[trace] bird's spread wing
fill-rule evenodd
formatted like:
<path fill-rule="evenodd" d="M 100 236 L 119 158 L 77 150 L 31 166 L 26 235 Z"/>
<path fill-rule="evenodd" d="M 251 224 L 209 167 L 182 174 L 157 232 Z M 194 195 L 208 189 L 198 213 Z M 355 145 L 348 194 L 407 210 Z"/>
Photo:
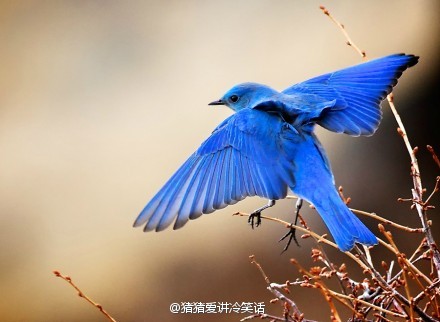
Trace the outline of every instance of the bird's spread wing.
<path fill-rule="evenodd" d="M 283 91 L 284 94 L 292 95 L 311 94 L 317 95 L 328 101 L 336 100 L 335 104 L 330 108 L 325 109 L 316 123 L 331 131 L 348 134 L 353 136 L 366 135 L 372 135 L 376 130 L 380 122 L 382 115 L 380 103 L 396 84 L 403 71 L 417 63 L 418 57 L 411 55 L 395 54 L 320 76 L 292 86 Z"/>
<path fill-rule="evenodd" d="M 144 231 L 154 230 L 159 231 L 164 229 L 175 220 L 174 229 L 180 228 L 189 220 L 225 207 L 247 197 L 256 195 L 269 199 L 280 199 L 286 196 L 288 186 L 286 182 L 292 174 L 291 168 L 293 165 L 288 157 L 284 157 L 280 150 L 281 141 L 286 139 L 282 136 L 294 135 L 289 128 L 279 117 L 260 111 L 245 109 L 236 113 L 223 122 L 200 147 L 177 171 L 146 206 L 136 220 L 134 226 L 145 225 Z"/>

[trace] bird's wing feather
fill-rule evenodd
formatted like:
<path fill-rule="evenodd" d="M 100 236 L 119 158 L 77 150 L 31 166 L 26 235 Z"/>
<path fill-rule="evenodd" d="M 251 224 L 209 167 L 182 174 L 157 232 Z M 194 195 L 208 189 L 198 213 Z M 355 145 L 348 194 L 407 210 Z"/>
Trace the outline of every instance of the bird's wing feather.
<path fill-rule="evenodd" d="M 174 229 L 180 228 L 189 220 L 225 207 L 249 196 L 258 196 L 270 199 L 276 199 L 285 198 L 287 191 L 286 174 L 292 165 L 290 159 L 279 152 L 281 138 L 279 136 L 283 130 L 283 122 L 279 117 L 261 111 L 246 109 L 236 113 L 223 122 L 200 147 L 177 171 L 146 206 L 135 221 L 134 226 L 145 225 L 144 231 L 154 230 L 159 231 L 164 229 L 174 221 Z"/>
<path fill-rule="evenodd" d="M 325 109 L 316 123 L 331 131 L 348 134 L 353 136 L 366 135 L 372 135 L 376 130 L 380 122 L 382 115 L 379 103 L 389 94 L 404 70 L 416 64 L 418 60 L 417 56 L 401 54 L 395 54 L 340 70 L 335 72 L 322 75 L 292 86 L 283 91 L 284 94 L 292 95 L 309 94 L 315 94 L 329 101 L 336 99 L 335 105 L 330 108 Z"/>

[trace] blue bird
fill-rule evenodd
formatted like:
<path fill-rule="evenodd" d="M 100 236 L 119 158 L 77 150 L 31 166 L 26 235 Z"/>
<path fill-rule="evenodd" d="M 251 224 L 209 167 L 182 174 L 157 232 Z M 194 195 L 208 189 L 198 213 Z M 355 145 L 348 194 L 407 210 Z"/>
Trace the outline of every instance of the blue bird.
<path fill-rule="evenodd" d="M 208 105 L 226 105 L 236 113 L 223 121 L 167 182 L 144 208 L 134 223 L 135 227 L 145 225 L 144 231 L 162 231 L 174 222 L 174 230 L 183 227 L 188 221 L 235 203 L 249 196 L 258 196 L 270 200 L 269 204 L 253 213 L 259 215 L 262 209 L 273 205 L 275 201 L 286 197 L 289 189 L 297 196 L 313 204 L 325 223 L 341 251 L 349 251 L 357 243 L 368 245 L 378 244 L 376 237 L 348 208 L 341 199 L 336 189 L 329 161 L 323 148 L 314 133 L 315 123 L 336 133 L 345 133 L 352 136 L 370 136 L 376 131 L 382 116 L 380 103 L 391 91 L 403 71 L 419 62 L 416 55 L 394 54 L 310 79 L 279 92 L 267 86 L 255 83 L 245 83 L 234 86 L 220 99 Z"/>

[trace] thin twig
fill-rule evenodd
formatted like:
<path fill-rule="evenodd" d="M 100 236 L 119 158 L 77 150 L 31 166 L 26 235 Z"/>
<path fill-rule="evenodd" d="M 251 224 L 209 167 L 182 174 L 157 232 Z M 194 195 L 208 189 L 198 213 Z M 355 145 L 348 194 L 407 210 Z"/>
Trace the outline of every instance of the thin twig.
<path fill-rule="evenodd" d="M 432 146 L 428 145 L 427 144 L 427 148 L 428 150 L 431 154 L 435 163 L 436 163 L 439 168 L 440 168 L 440 161 Z"/>
<path fill-rule="evenodd" d="M 321 242 L 331 246 L 336 249 L 339 249 L 336 244 L 325 238 L 325 236 L 322 236 L 310 230 L 304 228 L 304 227 L 292 224 L 277 218 L 261 215 L 261 219 L 265 219 L 283 224 L 285 227 L 289 228 L 291 227 L 303 232 L 315 238 L 315 240 L 319 243 Z M 348 252 L 343 252 L 357 263 L 365 271 L 369 271 L 370 269 L 361 261 L 356 256 L 351 253 L 347 251 Z M 242 212 L 237 212 L 232 215 L 235 216 L 249 216 L 249 214 Z"/>
<path fill-rule="evenodd" d="M 399 250 L 392 237 L 392 234 L 388 231 L 384 231 L 384 227 L 381 225 L 378 226 L 382 226 L 381 232 L 384 233 L 384 234 L 392 248 L 393 248 L 397 258 L 397 261 L 400 266 L 402 270 L 402 274 L 404 282 L 404 288 L 406 293 L 407 299 L 411 300 L 411 294 L 409 289 L 407 273 L 408 268 L 405 268 L 406 263 L 405 262 L 405 258 L 401 252 Z M 410 309 L 410 320 L 413 321 L 414 317 L 413 307 L 411 304 Z M 423 290 L 423 285 L 422 288 Z"/>
<path fill-rule="evenodd" d="M 379 242 L 395 254 L 397 258 L 404 262 L 405 265 L 414 272 L 416 276 L 422 277 L 429 285 L 432 281 L 415 266 L 404 256 L 402 256 L 402 254 L 398 249 L 396 245 L 393 240 L 391 232 L 385 230 L 384 225 L 383 227 L 380 223 L 379 225 L 379 229 L 389 241 L 389 245 L 383 241 L 379 239 Z"/>
<path fill-rule="evenodd" d="M 255 255 L 248 256 L 251 261 L 251 263 L 256 265 L 262 275 L 264 279 L 267 284 L 270 284 L 270 281 L 268 277 L 264 271 L 262 267 L 255 259 Z"/>
<path fill-rule="evenodd" d="M 435 268 L 437 274 L 437 278 L 440 278 L 440 253 L 433 237 L 431 229 L 428 220 L 427 216 L 426 211 L 422 205 L 418 203 L 414 203 L 420 218 L 427 239 L 427 243 L 432 253 L 432 257 Z M 416 200 L 419 198 L 416 189 L 412 189 L 413 196 Z"/>
<path fill-rule="evenodd" d="M 399 314 L 395 312 L 391 311 L 385 309 L 370 303 L 366 301 L 339 293 L 333 291 L 329 289 L 326 290 L 334 297 L 337 297 L 345 299 L 352 301 L 361 303 L 366 306 L 368 306 L 374 309 L 375 310 L 383 312 L 391 315 L 395 317 L 407 318 L 405 315 Z"/>
<path fill-rule="evenodd" d="M 287 304 L 288 304 L 289 307 L 293 309 L 294 316 L 301 316 L 301 313 L 295 302 L 285 296 L 280 292 L 271 284 L 270 283 L 269 279 L 264 271 L 262 267 L 256 260 L 254 255 L 249 256 L 251 263 L 256 265 L 263 277 L 265 281 L 268 285 L 267 289 L 271 292 L 280 300 Z"/>
<path fill-rule="evenodd" d="M 337 245 L 324 237 L 326 237 L 326 235 L 321 236 L 314 232 L 301 226 L 295 225 L 286 221 L 282 220 L 278 218 L 261 215 L 261 219 L 265 219 L 271 221 L 277 222 L 283 225 L 287 228 L 294 228 L 307 234 L 307 235 L 311 235 L 313 237 L 318 241 L 316 242 L 322 242 L 327 244 L 337 249 L 338 249 Z M 244 212 L 238 211 L 240 212 L 233 213 L 232 216 L 242 216 L 249 217 L 249 214 Z"/>
<path fill-rule="evenodd" d="M 332 300 L 333 291 L 324 286 L 317 282 L 316 281 L 315 285 L 321 292 L 323 295 L 330 308 L 330 312 L 332 313 L 332 321 L 342 321 L 338 312 Z M 341 302 L 345 304 L 345 303 L 346 302 L 342 301 Z M 335 298 L 339 300 L 339 299 L 335 297 Z"/>
<path fill-rule="evenodd" d="M 375 213 L 366 212 L 361 210 L 350 208 L 351 211 L 355 213 L 373 218 L 385 224 L 387 224 L 394 227 L 411 233 L 423 233 L 423 229 L 421 228 L 412 228 L 405 226 L 401 225 L 390 220 L 384 218 L 380 216 Z"/>
<path fill-rule="evenodd" d="M 426 210 L 429 205 L 428 204 L 430 200 L 439 190 L 440 176 L 437 176 L 435 186 L 433 190 L 426 200 L 424 202 L 424 206 Z"/>
<path fill-rule="evenodd" d="M 424 297 L 430 294 L 429 293 L 429 292 L 440 285 L 440 281 L 439 279 L 437 280 L 426 288 L 426 289 L 421 292 L 415 297 L 414 297 L 413 301 L 414 305 L 417 305 L 420 300 Z"/>
<path fill-rule="evenodd" d="M 320 8 L 323 12 L 326 15 L 337 25 L 345 37 L 347 41 L 346 44 L 351 47 L 358 52 L 360 56 L 364 58 L 367 56 L 366 55 L 365 51 L 361 50 L 351 39 L 349 35 L 345 29 L 345 26 L 333 17 L 330 13 L 325 7 L 321 5 Z"/>
<path fill-rule="evenodd" d="M 109 320 L 113 322 L 117 321 L 107 313 L 101 305 L 95 302 L 81 291 L 78 286 L 75 285 L 72 280 L 69 276 L 63 275 L 58 271 L 54 269 L 53 274 L 58 277 L 59 277 L 67 282 L 78 292 L 78 296 L 84 298 L 84 299 L 95 307 L 99 309 L 102 314 Z"/>

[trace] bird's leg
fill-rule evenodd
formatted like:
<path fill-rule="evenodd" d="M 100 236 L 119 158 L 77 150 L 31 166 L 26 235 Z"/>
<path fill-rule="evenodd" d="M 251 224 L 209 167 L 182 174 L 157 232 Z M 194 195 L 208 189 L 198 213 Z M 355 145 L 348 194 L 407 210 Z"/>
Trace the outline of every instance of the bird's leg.
<path fill-rule="evenodd" d="M 299 216 L 299 212 L 301 208 L 303 203 L 303 199 L 299 198 L 298 197 L 296 204 L 295 219 L 294 224 L 291 224 L 289 231 L 278 241 L 280 242 L 289 237 L 288 241 L 282 252 L 284 252 L 288 249 L 290 245 L 292 240 L 294 240 L 297 246 L 299 246 L 299 244 L 296 238 L 296 230 L 294 226 L 292 225 L 297 225 L 297 223 Z"/>
<path fill-rule="evenodd" d="M 254 228 L 254 222 L 256 216 L 256 221 L 255 226 L 258 227 L 261 223 L 261 213 L 262 211 L 275 205 L 275 200 L 270 199 L 267 204 L 259 208 L 250 214 L 248 220 L 248 222 L 251 226 L 253 230 Z"/>

